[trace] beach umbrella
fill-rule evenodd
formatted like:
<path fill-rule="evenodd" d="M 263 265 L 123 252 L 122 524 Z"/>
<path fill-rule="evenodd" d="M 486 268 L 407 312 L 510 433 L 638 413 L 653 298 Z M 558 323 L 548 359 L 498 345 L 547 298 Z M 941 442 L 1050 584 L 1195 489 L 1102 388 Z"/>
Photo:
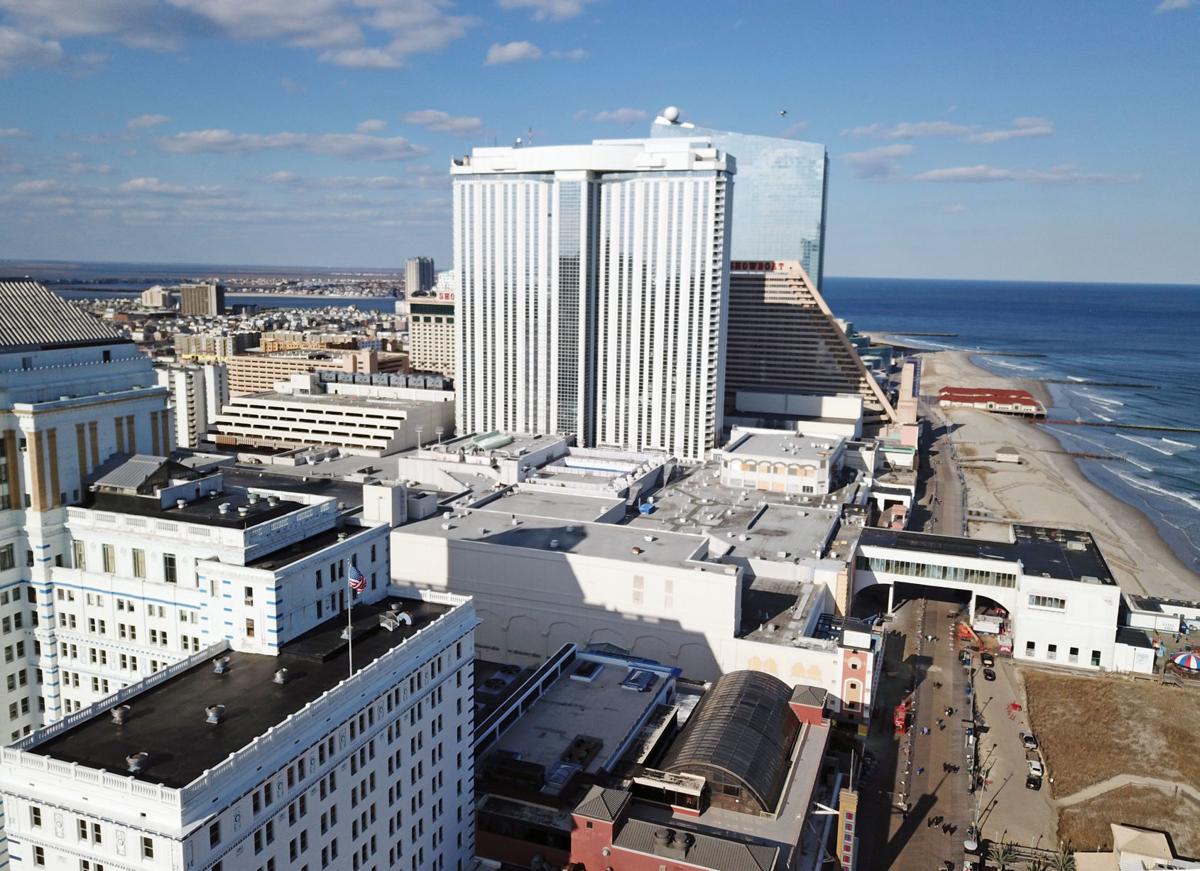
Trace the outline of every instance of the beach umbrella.
<path fill-rule="evenodd" d="M 1172 658 L 1172 662 L 1178 667 L 1188 671 L 1200 672 L 1200 655 L 1193 652 L 1189 652 L 1185 651 L 1177 654 Z"/>

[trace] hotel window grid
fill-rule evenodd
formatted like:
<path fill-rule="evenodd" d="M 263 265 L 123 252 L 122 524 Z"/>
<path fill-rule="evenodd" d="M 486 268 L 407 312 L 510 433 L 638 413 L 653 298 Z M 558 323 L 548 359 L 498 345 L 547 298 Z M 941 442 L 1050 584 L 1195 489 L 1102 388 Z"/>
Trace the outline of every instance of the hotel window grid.
<path fill-rule="evenodd" d="M 164 582 L 173 584 L 177 582 L 177 568 L 176 555 L 167 553 L 163 555 L 163 564 Z"/>

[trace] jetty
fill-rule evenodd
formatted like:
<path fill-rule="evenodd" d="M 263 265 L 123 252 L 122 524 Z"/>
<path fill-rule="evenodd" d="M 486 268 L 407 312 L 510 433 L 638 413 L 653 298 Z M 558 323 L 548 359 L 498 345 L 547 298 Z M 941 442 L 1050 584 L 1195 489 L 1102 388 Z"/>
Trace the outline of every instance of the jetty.
<path fill-rule="evenodd" d="M 1137 430 L 1156 432 L 1185 433 L 1200 433 L 1200 426 L 1165 425 L 1159 424 L 1135 424 L 1094 420 L 1072 419 L 1050 419 L 1046 418 L 1037 422 L 1048 424 L 1075 426 L 1085 426 L 1112 429 Z"/>

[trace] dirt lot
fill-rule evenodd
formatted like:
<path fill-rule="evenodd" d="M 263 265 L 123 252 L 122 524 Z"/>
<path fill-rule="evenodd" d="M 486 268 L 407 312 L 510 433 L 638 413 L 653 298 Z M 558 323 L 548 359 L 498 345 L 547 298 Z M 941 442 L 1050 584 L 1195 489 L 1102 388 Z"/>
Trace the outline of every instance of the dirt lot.
<path fill-rule="evenodd" d="M 1056 799 L 1068 796 L 1087 786 L 1123 773 L 1153 777 L 1195 785 L 1200 783 L 1200 755 L 1195 749 L 1200 720 L 1200 691 L 1164 686 L 1148 681 L 1060 674 L 1019 668 L 1025 687 L 1029 720 L 1042 745 L 1049 772 L 1054 780 L 1051 788 Z"/>
<path fill-rule="evenodd" d="M 1060 812 L 1059 825 L 1060 837 L 1076 849 L 1087 851 L 1112 849 L 1110 821 L 1167 831 L 1171 834 L 1177 853 L 1183 856 L 1200 857 L 1200 804 L 1185 794 L 1176 797 L 1156 788 L 1128 786 L 1114 790 L 1094 799 L 1064 809 Z"/>

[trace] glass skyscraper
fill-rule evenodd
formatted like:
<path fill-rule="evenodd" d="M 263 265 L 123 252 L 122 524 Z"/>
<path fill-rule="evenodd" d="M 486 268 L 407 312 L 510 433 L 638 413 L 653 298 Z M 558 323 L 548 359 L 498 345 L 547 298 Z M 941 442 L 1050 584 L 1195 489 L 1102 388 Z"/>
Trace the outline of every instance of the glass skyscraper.
<path fill-rule="evenodd" d="M 737 181 L 733 188 L 731 239 L 731 259 L 735 261 L 799 261 L 818 289 L 823 284 L 823 256 L 828 163 L 825 147 L 820 144 L 787 139 L 714 130 L 659 118 L 651 126 L 652 137 L 693 137 L 710 141 L 713 146 L 734 158 L 737 165 Z"/>

